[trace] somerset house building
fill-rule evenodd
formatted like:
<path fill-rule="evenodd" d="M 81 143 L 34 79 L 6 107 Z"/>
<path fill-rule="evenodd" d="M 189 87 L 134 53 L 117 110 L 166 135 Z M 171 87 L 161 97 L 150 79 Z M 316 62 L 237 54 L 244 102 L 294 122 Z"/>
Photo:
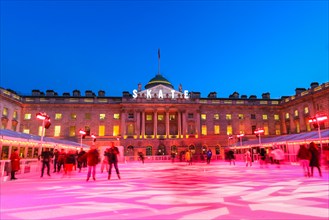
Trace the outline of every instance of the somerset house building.
<path fill-rule="evenodd" d="M 72 93 L 59 94 L 52 90 L 45 91 L 33 90 L 30 96 L 22 96 L 9 89 L 1 88 L 1 129 L 7 129 L 41 136 L 44 130 L 45 137 L 68 140 L 89 145 L 95 144 L 99 148 L 109 146 L 111 141 L 123 147 L 125 156 L 136 156 L 140 151 L 147 155 L 169 155 L 173 153 L 180 153 L 188 148 L 199 153 L 208 148 L 212 149 L 215 154 L 220 155 L 226 147 L 238 142 L 237 135 L 244 134 L 243 141 L 256 139 L 255 130 L 262 128 L 264 132 L 263 136 L 268 137 L 307 132 L 314 129 L 309 120 L 313 116 L 329 113 L 329 82 L 321 84 L 312 81 L 309 88 L 296 88 L 294 96 L 283 96 L 279 99 L 271 99 L 270 93 L 263 93 L 261 97 L 241 95 L 235 92 L 228 97 L 218 97 L 215 91 L 202 98 L 200 92 L 185 90 L 181 84 L 176 88 L 163 75 L 159 73 L 144 85 L 138 84 L 136 89 L 131 92 L 124 91 L 120 97 L 107 96 L 104 91 L 95 92 L 88 90 L 84 92 L 75 89 Z M 51 124 L 47 129 L 44 129 L 45 123 L 35 118 L 38 113 L 46 114 Z M 322 129 L 329 128 L 328 120 L 318 124 Z M 86 136 L 80 135 L 80 130 L 86 131 Z M 90 135 L 96 135 L 95 139 Z"/>

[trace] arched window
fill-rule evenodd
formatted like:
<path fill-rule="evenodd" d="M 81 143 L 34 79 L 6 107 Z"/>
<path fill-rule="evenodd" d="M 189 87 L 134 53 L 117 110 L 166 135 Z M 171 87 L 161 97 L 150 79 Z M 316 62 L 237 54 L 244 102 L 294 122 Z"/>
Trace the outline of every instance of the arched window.
<path fill-rule="evenodd" d="M 147 146 L 146 149 L 146 156 L 152 156 L 152 147 L 151 146 Z"/>

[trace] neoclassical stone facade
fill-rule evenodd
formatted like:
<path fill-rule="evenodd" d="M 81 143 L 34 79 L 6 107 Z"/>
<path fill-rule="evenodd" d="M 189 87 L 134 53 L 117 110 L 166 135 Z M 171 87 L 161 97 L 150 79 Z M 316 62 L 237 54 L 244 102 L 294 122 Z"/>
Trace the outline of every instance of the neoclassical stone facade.
<path fill-rule="evenodd" d="M 320 84 L 312 83 L 308 89 L 298 88 L 294 96 L 284 96 L 279 99 L 271 99 L 269 93 L 264 93 L 261 98 L 241 96 L 235 92 L 228 98 L 218 98 L 216 93 L 211 93 L 205 98 L 201 97 L 200 93 L 183 90 L 181 85 L 176 89 L 159 73 L 145 85 L 144 90 L 141 85 L 131 92 L 123 92 L 122 97 L 114 97 L 106 96 L 104 91 L 100 91 L 96 94 L 90 90 L 82 94 L 77 89 L 71 94 L 66 92 L 59 96 L 55 91 L 49 90 L 44 93 L 34 89 L 31 96 L 20 96 L 13 91 L 1 88 L 2 129 L 8 129 L 33 134 L 42 134 L 42 122 L 35 117 L 38 112 L 45 112 L 51 119 L 51 127 L 45 131 L 45 136 L 81 142 L 81 137 L 78 130 L 83 129 L 97 136 L 95 144 L 100 147 L 109 146 L 109 142 L 113 141 L 124 147 L 126 155 L 135 155 L 141 151 L 148 155 L 168 155 L 172 152 L 180 152 L 190 147 L 197 152 L 209 147 L 219 154 L 221 148 L 237 142 L 236 134 L 245 133 L 244 140 L 255 139 L 254 131 L 258 128 L 264 128 L 265 132 L 264 136 L 273 136 L 294 133 L 306 132 L 314 129 L 307 120 L 317 114 L 329 114 L 329 83 Z M 84 144 L 93 144 L 93 139 L 89 136 L 82 140 Z M 320 124 L 321 128 L 329 128 L 328 120 Z"/>

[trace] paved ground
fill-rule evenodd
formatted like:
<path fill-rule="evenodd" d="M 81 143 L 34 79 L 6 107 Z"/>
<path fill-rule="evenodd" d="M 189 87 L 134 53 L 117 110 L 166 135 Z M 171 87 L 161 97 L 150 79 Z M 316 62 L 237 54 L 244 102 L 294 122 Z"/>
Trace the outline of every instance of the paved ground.
<path fill-rule="evenodd" d="M 278 168 L 271 164 L 269 168 L 261 168 L 256 164 L 252 167 L 245 167 L 243 163 L 239 163 L 235 166 L 231 166 L 226 162 L 216 162 L 209 165 L 199 163 L 189 166 L 184 163 L 142 163 L 135 162 L 126 164 L 119 164 L 122 179 L 118 180 L 115 174 L 109 182 L 105 173 L 97 173 L 97 180 L 86 182 L 86 172 L 76 173 L 69 177 L 54 173 L 51 177 L 40 178 L 39 175 L 17 176 L 19 180 L 1 182 L 1 210 L 0 219 L 139 219 L 252 219 L 329 219 L 329 193 L 328 170 L 323 170 L 323 178 L 319 177 L 316 170 L 314 178 L 304 178 L 300 166 L 284 165 Z"/>

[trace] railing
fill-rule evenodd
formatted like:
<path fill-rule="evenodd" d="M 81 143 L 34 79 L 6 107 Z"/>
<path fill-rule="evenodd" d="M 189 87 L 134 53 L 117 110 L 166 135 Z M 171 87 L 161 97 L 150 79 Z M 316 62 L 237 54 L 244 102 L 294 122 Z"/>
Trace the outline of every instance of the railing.
<path fill-rule="evenodd" d="M 20 170 L 16 172 L 16 174 L 21 175 L 23 175 L 29 173 L 39 172 L 40 164 L 38 160 L 39 159 L 21 159 L 20 162 Z M 0 175 L 1 181 L 7 180 L 10 178 L 11 168 L 11 164 L 10 160 L 0 160 Z"/>

